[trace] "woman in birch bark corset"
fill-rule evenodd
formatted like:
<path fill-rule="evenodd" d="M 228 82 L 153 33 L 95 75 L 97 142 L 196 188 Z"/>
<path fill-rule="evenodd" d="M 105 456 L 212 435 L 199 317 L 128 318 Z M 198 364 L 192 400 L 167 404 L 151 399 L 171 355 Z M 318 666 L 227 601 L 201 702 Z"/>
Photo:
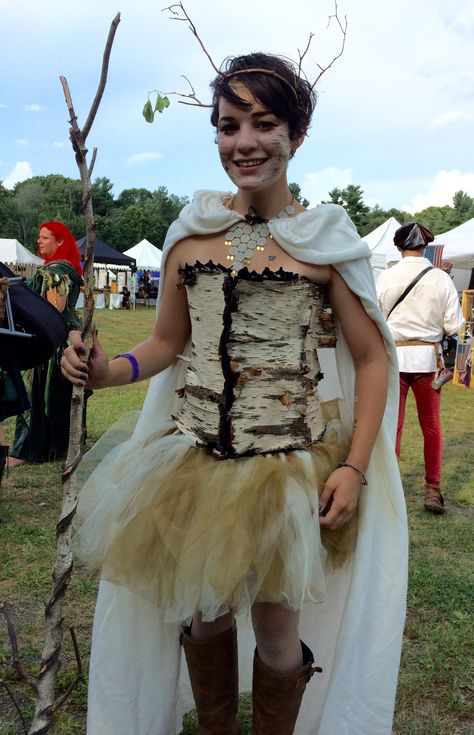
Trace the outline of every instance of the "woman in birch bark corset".
<path fill-rule="evenodd" d="M 121 385 L 165 373 L 150 391 L 162 396 L 155 415 L 145 409 L 131 438 L 107 455 L 87 481 L 80 495 L 76 542 L 78 555 L 101 573 L 101 589 L 124 588 L 156 607 L 166 624 L 182 625 L 181 637 L 202 735 L 241 732 L 236 719 L 238 684 L 235 616 L 250 612 L 256 641 L 253 664 L 253 734 L 293 734 L 305 687 L 317 667 L 311 649 L 300 640 L 300 612 L 304 604 L 324 601 L 329 574 L 351 567 L 358 542 L 358 504 L 387 400 L 388 357 L 370 285 L 357 287 L 358 273 L 367 271 L 367 252 L 343 209 L 330 204 L 308 211 L 292 197 L 287 181 L 288 163 L 306 137 L 315 103 L 314 90 L 285 59 L 258 53 L 231 59 L 213 83 L 213 116 L 221 162 L 236 189 L 232 194 L 200 191 L 171 227 L 164 250 L 159 308 L 153 334 L 128 352 L 109 361 L 96 337 L 88 366 L 79 357 L 82 345 L 79 333 L 72 333 L 73 346 L 65 351 L 61 370 L 73 383 L 95 389 Z M 349 381 L 352 393 L 349 428 L 336 401 L 321 400 L 320 391 L 334 376 L 323 374 L 321 355 L 336 349 L 336 341 L 354 370 Z M 138 725 L 106 725 L 107 685 L 99 703 L 91 693 L 88 733 L 142 733 Z M 174 732 L 175 694 L 163 684 L 171 702 L 158 697 L 155 712 L 146 714 L 154 728 L 143 732 Z M 319 714 L 295 732 L 326 733 Z M 386 731 L 378 722 L 376 735 Z"/>

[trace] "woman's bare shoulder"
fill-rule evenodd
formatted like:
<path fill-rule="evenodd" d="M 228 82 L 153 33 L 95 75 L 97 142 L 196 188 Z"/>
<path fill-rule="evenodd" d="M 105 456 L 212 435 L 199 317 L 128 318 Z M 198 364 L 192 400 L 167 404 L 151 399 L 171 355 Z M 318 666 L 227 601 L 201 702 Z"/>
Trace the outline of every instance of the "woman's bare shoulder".
<path fill-rule="evenodd" d="M 192 235 L 179 240 L 174 246 L 170 252 L 168 258 L 174 262 L 180 267 L 197 261 L 204 262 L 211 260 L 218 262 L 225 256 L 224 241 L 224 236 L 222 232 L 219 233 L 202 235 Z"/>

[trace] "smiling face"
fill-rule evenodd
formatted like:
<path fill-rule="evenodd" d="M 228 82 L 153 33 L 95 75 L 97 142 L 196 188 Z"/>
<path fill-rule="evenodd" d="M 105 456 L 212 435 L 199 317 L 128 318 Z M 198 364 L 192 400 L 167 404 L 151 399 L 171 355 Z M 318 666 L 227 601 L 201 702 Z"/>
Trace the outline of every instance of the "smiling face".
<path fill-rule="evenodd" d="M 261 191 L 281 186 L 287 188 L 286 175 L 289 160 L 293 151 L 301 144 L 303 138 L 291 141 L 287 122 L 280 119 L 251 95 L 247 88 L 240 84 L 235 84 L 235 91 L 241 99 L 248 103 L 248 107 L 235 106 L 223 97 L 219 101 L 219 115 L 217 127 L 217 139 L 221 163 L 232 181 L 241 191 Z"/>
<path fill-rule="evenodd" d="M 49 258 L 55 253 L 59 246 L 63 241 L 57 239 L 49 229 L 42 227 L 38 235 L 37 241 L 38 245 L 38 249 L 40 257 L 45 258 Z"/>

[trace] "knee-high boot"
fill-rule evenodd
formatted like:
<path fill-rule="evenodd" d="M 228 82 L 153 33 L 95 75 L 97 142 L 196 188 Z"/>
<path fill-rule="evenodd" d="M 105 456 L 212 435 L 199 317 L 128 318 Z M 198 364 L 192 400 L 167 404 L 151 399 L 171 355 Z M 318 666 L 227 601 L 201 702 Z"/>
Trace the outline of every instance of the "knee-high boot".
<path fill-rule="evenodd" d="M 198 731 L 199 735 L 240 735 L 240 729 L 235 719 L 238 707 L 238 680 L 237 635 L 235 622 L 233 627 L 223 633 L 208 639 L 198 639 L 190 637 L 190 628 L 185 629 L 182 635 L 182 643 L 188 667 L 190 680 L 197 711 L 199 727 Z"/>
<path fill-rule="evenodd" d="M 312 652 L 302 641 L 303 665 L 294 671 L 282 674 L 273 670 L 261 661 L 256 650 L 254 656 L 253 679 L 253 714 L 252 735 L 292 735 L 306 686 L 312 675 L 317 671 L 322 672 L 321 668 L 313 666 L 314 660 Z"/>

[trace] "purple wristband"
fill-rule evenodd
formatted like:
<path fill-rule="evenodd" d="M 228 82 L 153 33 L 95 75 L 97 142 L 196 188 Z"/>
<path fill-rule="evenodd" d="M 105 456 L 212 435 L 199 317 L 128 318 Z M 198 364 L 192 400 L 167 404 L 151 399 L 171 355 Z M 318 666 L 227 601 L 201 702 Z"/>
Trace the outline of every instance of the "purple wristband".
<path fill-rule="evenodd" d="M 114 359 L 119 357 L 123 357 L 129 360 L 131 364 L 132 368 L 132 375 L 131 379 L 128 383 L 133 383 L 138 381 L 139 377 L 139 365 L 137 360 L 133 354 L 129 353 L 123 353 L 116 355 Z"/>

